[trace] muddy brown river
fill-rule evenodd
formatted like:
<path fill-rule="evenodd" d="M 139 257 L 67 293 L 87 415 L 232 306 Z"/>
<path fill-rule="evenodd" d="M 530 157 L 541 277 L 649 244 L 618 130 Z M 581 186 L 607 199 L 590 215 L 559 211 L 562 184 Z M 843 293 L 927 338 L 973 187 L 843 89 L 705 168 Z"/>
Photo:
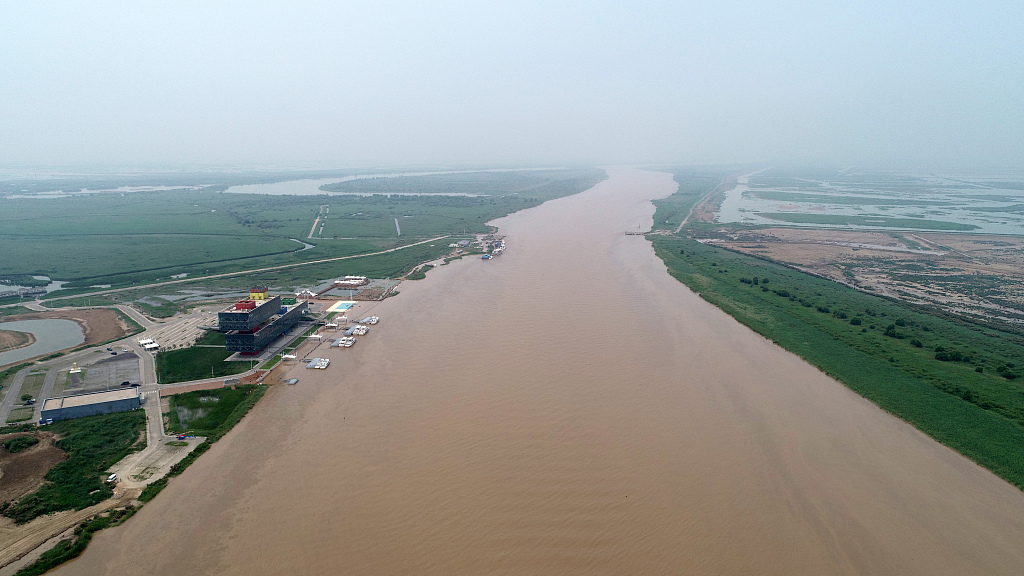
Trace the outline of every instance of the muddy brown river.
<path fill-rule="evenodd" d="M 353 349 L 319 349 L 315 355 L 333 359 L 326 371 L 291 368 L 297 386 L 276 385 L 246 419 L 124 526 L 98 533 L 82 557 L 58 570 L 59 574 L 243 575 L 296 574 L 397 575 L 568 574 L 810 574 L 1024 574 L 1024 495 L 1014 487 L 915 430 L 741 325 L 670 277 L 644 237 L 622 234 L 651 222 L 652 200 L 675 191 L 671 175 L 613 168 L 610 179 L 582 194 L 550 202 L 497 221 L 509 249 L 493 262 L 472 258 L 430 271 L 426 280 L 403 283 L 400 296 L 361 310 L 383 318 Z"/>

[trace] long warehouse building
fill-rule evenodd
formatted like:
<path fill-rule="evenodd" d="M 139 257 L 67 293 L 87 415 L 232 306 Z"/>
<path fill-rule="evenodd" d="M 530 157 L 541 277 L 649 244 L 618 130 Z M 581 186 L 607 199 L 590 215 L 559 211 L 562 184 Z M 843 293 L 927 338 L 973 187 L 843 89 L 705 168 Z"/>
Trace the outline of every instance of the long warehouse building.
<path fill-rule="evenodd" d="M 138 388 L 133 387 L 121 389 L 55 398 L 49 398 L 44 401 L 40 416 L 42 421 L 50 420 L 56 421 L 87 416 L 132 410 L 141 407 L 141 399 Z"/>

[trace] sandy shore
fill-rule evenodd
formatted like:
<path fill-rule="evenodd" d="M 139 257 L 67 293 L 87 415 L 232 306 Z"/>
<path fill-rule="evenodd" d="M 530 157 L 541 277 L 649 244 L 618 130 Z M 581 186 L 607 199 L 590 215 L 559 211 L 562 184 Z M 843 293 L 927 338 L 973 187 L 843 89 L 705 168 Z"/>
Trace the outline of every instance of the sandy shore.
<path fill-rule="evenodd" d="M 7 330 L 0 330 L 0 352 L 3 352 L 29 346 L 36 342 L 36 338 L 32 333 Z"/>

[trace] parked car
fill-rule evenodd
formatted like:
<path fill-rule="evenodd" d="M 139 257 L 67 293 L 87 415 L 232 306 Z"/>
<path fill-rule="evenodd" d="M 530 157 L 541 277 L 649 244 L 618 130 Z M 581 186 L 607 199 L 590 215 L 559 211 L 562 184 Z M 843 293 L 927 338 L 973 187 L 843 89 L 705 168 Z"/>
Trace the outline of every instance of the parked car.
<path fill-rule="evenodd" d="M 124 381 L 119 385 L 124 386 L 129 386 L 131 385 L 130 381 Z"/>
<path fill-rule="evenodd" d="M 129 385 L 132 387 L 141 387 L 141 383 L 133 383 Z"/>
<path fill-rule="evenodd" d="M 107 346 L 106 351 L 112 351 L 112 348 L 108 347 Z"/>
<path fill-rule="evenodd" d="M 111 351 L 110 354 L 116 356 L 117 354 L 117 352 Z"/>

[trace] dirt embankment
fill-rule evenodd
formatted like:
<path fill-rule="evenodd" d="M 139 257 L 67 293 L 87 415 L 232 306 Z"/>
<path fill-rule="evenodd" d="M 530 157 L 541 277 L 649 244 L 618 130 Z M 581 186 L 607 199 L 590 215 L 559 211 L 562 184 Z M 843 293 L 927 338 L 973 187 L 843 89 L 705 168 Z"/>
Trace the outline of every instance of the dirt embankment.
<path fill-rule="evenodd" d="M 66 453 L 55 446 L 56 437 L 51 433 L 45 432 L 29 433 L 0 434 L 0 503 L 13 501 L 35 490 L 42 484 L 45 474 L 56 464 L 66 459 Z M 12 454 L 2 447 L 3 442 L 22 436 L 33 436 L 39 439 L 38 443 L 17 453 Z"/>
<path fill-rule="evenodd" d="M 36 338 L 31 333 L 7 330 L 0 330 L 0 352 L 11 350 L 28 346 L 36 342 Z"/>
<path fill-rule="evenodd" d="M 12 321 L 46 319 L 62 319 L 74 321 L 82 327 L 85 337 L 84 345 L 92 345 L 122 338 L 129 334 L 131 330 L 127 322 L 123 320 L 115 310 L 107 309 L 90 309 L 86 310 L 57 310 L 9 316 L 4 317 L 4 321 Z"/>
<path fill-rule="evenodd" d="M 695 222 L 714 222 L 717 213 L 728 192 L 737 186 L 737 176 L 731 176 L 726 179 L 702 201 L 694 207 L 688 219 Z"/>

